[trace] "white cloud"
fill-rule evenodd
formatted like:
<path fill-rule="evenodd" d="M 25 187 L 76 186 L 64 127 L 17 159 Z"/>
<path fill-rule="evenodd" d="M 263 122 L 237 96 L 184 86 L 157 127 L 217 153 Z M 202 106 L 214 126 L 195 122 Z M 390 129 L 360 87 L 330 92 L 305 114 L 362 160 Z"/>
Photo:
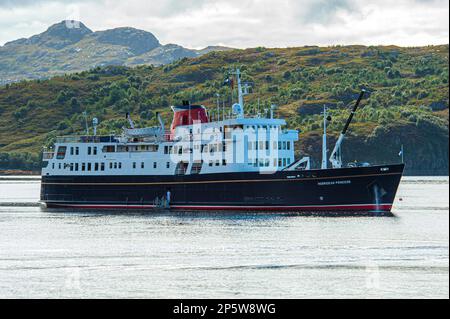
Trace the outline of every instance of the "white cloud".
<path fill-rule="evenodd" d="M 152 32 L 164 43 L 175 43 L 194 48 L 220 44 L 243 48 L 259 46 L 279 47 L 307 45 L 350 44 L 394 44 L 407 46 L 448 43 L 449 31 L 449 4 L 447 0 L 355 0 L 175 0 L 130 0 L 126 1 L 108 0 L 78 0 L 74 1 L 56 0 L 24 0 L 20 1 L 0 0 L 0 44 L 22 37 L 27 37 L 43 31 L 50 25 L 77 14 L 90 29 L 99 30 L 123 26 L 131 26 Z"/>

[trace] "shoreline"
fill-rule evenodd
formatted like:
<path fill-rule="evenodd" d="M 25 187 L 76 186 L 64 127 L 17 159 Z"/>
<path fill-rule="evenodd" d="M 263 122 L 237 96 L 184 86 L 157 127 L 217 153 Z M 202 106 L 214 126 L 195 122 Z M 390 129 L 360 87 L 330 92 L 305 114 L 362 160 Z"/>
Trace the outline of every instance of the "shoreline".
<path fill-rule="evenodd" d="M 36 176 L 40 177 L 41 173 L 40 171 L 19 170 L 12 169 L 8 169 L 4 170 L 0 169 L 0 177 L 5 176 Z"/>

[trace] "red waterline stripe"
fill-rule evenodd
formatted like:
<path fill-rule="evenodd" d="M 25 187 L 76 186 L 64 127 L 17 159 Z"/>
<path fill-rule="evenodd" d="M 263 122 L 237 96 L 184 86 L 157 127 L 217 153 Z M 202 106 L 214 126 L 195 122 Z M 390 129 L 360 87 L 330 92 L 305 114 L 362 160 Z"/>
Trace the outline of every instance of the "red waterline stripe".
<path fill-rule="evenodd" d="M 359 210 L 370 211 L 390 211 L 392 207 L 392 204 L 382 204 L 378 205 L 372 204 L 356 204 L 352 205 L 332 205 L 310 206 L 187 206 L 185 205 L 181 206 L 175 205 L 170 207 L 170 209 L 181 210 L 243 210 L 250 211 L 254 210 L 273 211 L 322 211 L 326 210 L 330 211 L 341 210 L 350 210 L 355 211 Z M 155 205 L 122 205 L 92 204 L 56 204 L 50 203 L 47 207 L 70 207 L 75 208 L 98 209 L 144 209 L 155 208 Z"/>

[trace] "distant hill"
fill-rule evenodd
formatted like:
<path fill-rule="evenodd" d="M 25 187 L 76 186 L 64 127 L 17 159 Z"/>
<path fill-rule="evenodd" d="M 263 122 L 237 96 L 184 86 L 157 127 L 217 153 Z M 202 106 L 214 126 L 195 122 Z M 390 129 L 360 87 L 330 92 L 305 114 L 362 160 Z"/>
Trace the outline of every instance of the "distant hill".
<path fill-rule="evenodd" d="M 132 65 L 147 64 L 160 65 L 169 63 L 184 57 L 196 57 L 211 51 L 229 50 L 229 48 L 216 46 L 198 50 L 188 49 L 175 44 L 161 45 L 159 41 L 152 33 L 128 27 L 117 28 L 109 30 L 93 32 L 81 22 L 75 21 L 63 21 L 49 27 L 45 32 L 26 39 L 21 39 L 10 42 L 0 47 L 0 85 L 25 79 L 31 79 L 46 78 L 57 75 L 83 71 L 99 66 L 116 65 Z"/>
<path fill-rule="evenodd" d="M 210 52 L 199 57 L 185 58 L 157 67 L 142 65 L 134 67 L 118 66 L 97 67 L 88 71 L 40 80 L 8 84 L 0 87 L 0 169 L 16 168 L 35 169 L 40 165 L 39 156 L 42 146 L 50 143 L 57 135 L 78 134 L 84 131 L 83 111 L 100 119 L 99 133 L 120 132 L 122 126 L 127 124 L 123 116 L 129 111 L 139 126 L 157 124 L 155 113 L 160 112 L 168 125 L 172 119 L 170 105 L 186 100 L 203 104 L 213 113 L 216 108 L 216 92 L 224 99 L 228 111 L 232 102 L 230 88 L 222 85 L 228 71 L 235 66 L 241 66 L 243 81 L 254 83 L 252 90 L 245 98 L 245 111 L 247 115 L 264 114 L 272 103 L 278 105 L 275 114 L 287 119 L 288 127 L 300 130 L 300 138 L 297 147 L 300 156 L 312 156 L 314 167 L 320 167 L 322 110 L 324 104 L 329 107 L 332 118 L 329 128 L 329 148 L 331 148 L 342 127 L 359 92 L 364 87 L 368 92 L 355 117 L 343 146 L 344 161 L 367 161 L 376 164 L 400 162 L 398 153 L 403 143 L 408 174 L 448 174 L 449 140 L 449 78 L 448 67 L 449 45 L 409 48 L 390 46 L 355 46 L 305 47 L 281 49 L 261 48 Z M 165 54 L 168 62 L 172 57 L 179 57 L 178 52 L 181 48 L 175 45 L 161 46 L 154 42 L 155 48 L 140 55 L 144 61 L 136 61 L 137 57 L 128 58 L 128 64 L 139 64 Z M 127 52 L 144 50 L 151 47 L 150 41 L 143 47 L 129 39 Z M 47 36 L 32 41 L 42 41 L 46 47 L 56 45 Z M 94 41 L 92 33 L 85 29 L 88 36 L 84 36 L 82 42 Z M 65 38 L 68 42 L 77 40 L 75 34 Z M 111 41 L 107 35 L 103 41 Z M 66 46 L 73 48 L 73 43 Z"/>

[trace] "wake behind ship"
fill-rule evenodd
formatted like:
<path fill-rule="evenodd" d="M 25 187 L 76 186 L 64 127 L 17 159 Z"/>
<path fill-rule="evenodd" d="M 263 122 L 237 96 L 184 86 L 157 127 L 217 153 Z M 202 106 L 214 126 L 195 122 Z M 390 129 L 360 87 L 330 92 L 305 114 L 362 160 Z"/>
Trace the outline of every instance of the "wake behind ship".
<path fill-rule="evenodd" d="M 298 131 L 285 129 L 286 120 L 273 117 L 273 110 L 249 118 L 244 115 L 244 97 L 248 87 L 241 84 L 240 73 L 238 69 L 235 73 L 239 100 L 229 112 L 218 107 L 215 116 L 208 113 L 203 105 L 193 105 L 186 101 L 181 105 L 172 107 L 174 115 L 170 130 L 166 131 L 162 120 L 158 115 L 160 127 L 136 128 L 128 114 L 129 126 L 119 135 L 96 136 L 97 119 L 93 121 L 94 135 L 57 137 L 53 150 L 44 150 L 41 191 L 41 202 L 48 207 L 66 207 L 99 209 L 149 209 L 162 207 L 173 210 L 254 211 L 311 212 L 317 211 L 342 213 L 355 212 L 390 213 L 404 168 L 403 164 L 373 166 L 367 163 L 342 165 L 341 146 L 348 128 L 365 91 L 361 92 L 328 161 L 326 143 L 326 109 L 324 109 L 324 130 L 321 169 L 311 169 L 309 157 L 295 158 L 295 144 L 298 140 Z"/>

